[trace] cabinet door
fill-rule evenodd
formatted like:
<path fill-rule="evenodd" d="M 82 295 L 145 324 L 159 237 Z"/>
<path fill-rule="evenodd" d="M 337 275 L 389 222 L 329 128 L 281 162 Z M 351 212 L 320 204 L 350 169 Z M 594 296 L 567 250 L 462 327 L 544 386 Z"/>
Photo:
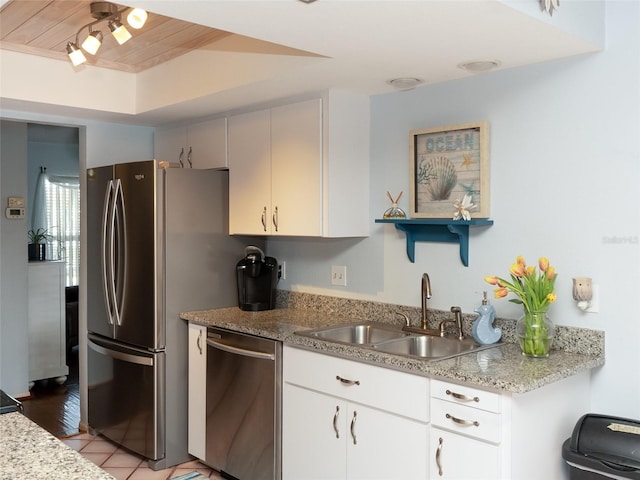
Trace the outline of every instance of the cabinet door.
<path fill-rule="evenodd" d="M 160 161 L 167 161 L 173 163 L 177 163 L 182 159 L 186 167 L 187 150 L 186 147 L 186 127 L 176 127 L 174 128 L 157 128 L 154 135 L 154 158 Z"/>
<path fill-rule="evenodd" d="M 231 117 L 228 121 L 229 186 L 229 234 L 271 234 L 271 151 L 270 128 L 270 110 L 263 110 Z"/>
<path fill-rule="evenodd" d="M 430 437 L 431 452 L 430 459 L 430 479 L 463 480 L 483 480 L 500 478 L 499 457 L 499 446 L 468 437 L 432 427 Z"/>
<path fill-rule="evenodd" d="M 323 206 L 322 183 L 323 174 L 322 167 L 322 107 L 321 98 L 273 108 L 271 112 L 271 177 L 273 220 L 272 233 L 284 235 L 322 236 Z"/>
<path fill-rule="evenodd" d="M 347 404 L 339 399 L 285 383 L 283 390 L 282 447 L 282 462 L 283 480 L 323 480 L 346 479 L 346 448 L 345 443 L 349 437 L 347 426 Z"/>
<path fill-rule="evenodd" d="M 206 434 L 205 430 L 206 422 L 206 344 L 207 331 L 206 327 L 193 324 L 189 324 L 188 337 L 189 344 L 188 349 L 188 452 L 200 459 L 205 459 L 206 448 Z"/>
<path fill-rule="evenodd" d="M 347 418 L 348 425 L 347 446 L 347 479 L 352 480 L 365 479 L 372 480 L 385 479 L 424 480 L 428 479 L 428 425 L 378 410 L 350 403 Z"/>
<path fill-rule="evenodd" d="M 221 118 L 213 120 L 194 124 L 189 126 L 187 130 L 187 155 L 191 162 L 190 166 L 188 160 L 185 165 L 197 169 L 228 168 L 227 153 L 227 118 Z"/>

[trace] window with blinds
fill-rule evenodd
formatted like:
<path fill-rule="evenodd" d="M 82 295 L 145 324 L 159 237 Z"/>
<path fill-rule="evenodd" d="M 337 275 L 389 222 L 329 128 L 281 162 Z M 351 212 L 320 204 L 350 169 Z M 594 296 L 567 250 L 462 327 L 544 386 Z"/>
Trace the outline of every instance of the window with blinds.
<path fill-rule="evenodd" d="M 44 183 L 44 214 L 48 232 L 52 237 L 49 244 L 55 256 L 66 263 L 66 286 L 78 285 L 79 279 L 80 244 L 80 194 L 78 178 L 46 176 Z"/>

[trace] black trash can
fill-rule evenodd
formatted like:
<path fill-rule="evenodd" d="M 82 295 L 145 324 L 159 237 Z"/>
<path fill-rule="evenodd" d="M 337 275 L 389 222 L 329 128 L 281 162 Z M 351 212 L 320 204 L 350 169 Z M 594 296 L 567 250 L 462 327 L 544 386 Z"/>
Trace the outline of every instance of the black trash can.
<path fill-rule="evenodd" d="M 562 450 L 562 456 L 569 466 L 570 480 L 640 479 L 640 421 L 596 414 L 586 414 L 579 419 L 570 438 L 563 443 Z"/>

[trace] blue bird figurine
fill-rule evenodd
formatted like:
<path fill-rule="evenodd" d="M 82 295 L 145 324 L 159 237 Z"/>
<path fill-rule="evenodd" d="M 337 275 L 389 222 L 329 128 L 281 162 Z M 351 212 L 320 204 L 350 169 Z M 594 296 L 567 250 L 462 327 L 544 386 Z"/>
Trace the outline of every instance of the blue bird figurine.
<path fill-rule="evenodd" d="M 483 294 L 482 305 L 475 309 L 474 311 L 478 313 L 479 315 L 472 324 L 472 336 L 477 343 L 481 345 L 487 345 L 495 343 L 500 340 L 502 333 L 500 328 L 493 327 L 493 323 L 495 319 L 495 310 L 493 306 L 488 303 L 486 291 Z"/>

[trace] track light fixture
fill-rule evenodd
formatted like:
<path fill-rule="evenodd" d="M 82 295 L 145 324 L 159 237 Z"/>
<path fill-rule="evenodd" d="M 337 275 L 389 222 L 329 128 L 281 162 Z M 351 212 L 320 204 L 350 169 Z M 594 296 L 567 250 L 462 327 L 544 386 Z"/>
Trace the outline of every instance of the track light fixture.
<path fill-rule="evenodd" d="M 96 20 L 81 27 L 76 34 L 75 38 L 75 42 L 69 41 L 66 48 L 69 57 L 73 65 L 77 66 L 88 61 L 79 46 L 79 36 L 84 29 L 88 29 L 88 34 L 82 44 L 82 48 L 88 53 L 92 55 L 96 54 L 102 43 L 103 39 L 103 33 L 99 30 L 93 31 L 93 26 L 101 22 L 108 22 L 108 26 L 109 30 L 120 45 L 132 38 L 131 34 L 121 22 L 121 17 L 127 10 L 131 10 L 127 17 L 127 23 L 133 28 L 138 29 L 142 28 L 146 21 L 148 16 L 147 12 L 143 9 L 126 7 L 118 11 L 118 5 L 109 2 L 100 1 L 90 3 L 90 10 L 91 14 Z"/>

